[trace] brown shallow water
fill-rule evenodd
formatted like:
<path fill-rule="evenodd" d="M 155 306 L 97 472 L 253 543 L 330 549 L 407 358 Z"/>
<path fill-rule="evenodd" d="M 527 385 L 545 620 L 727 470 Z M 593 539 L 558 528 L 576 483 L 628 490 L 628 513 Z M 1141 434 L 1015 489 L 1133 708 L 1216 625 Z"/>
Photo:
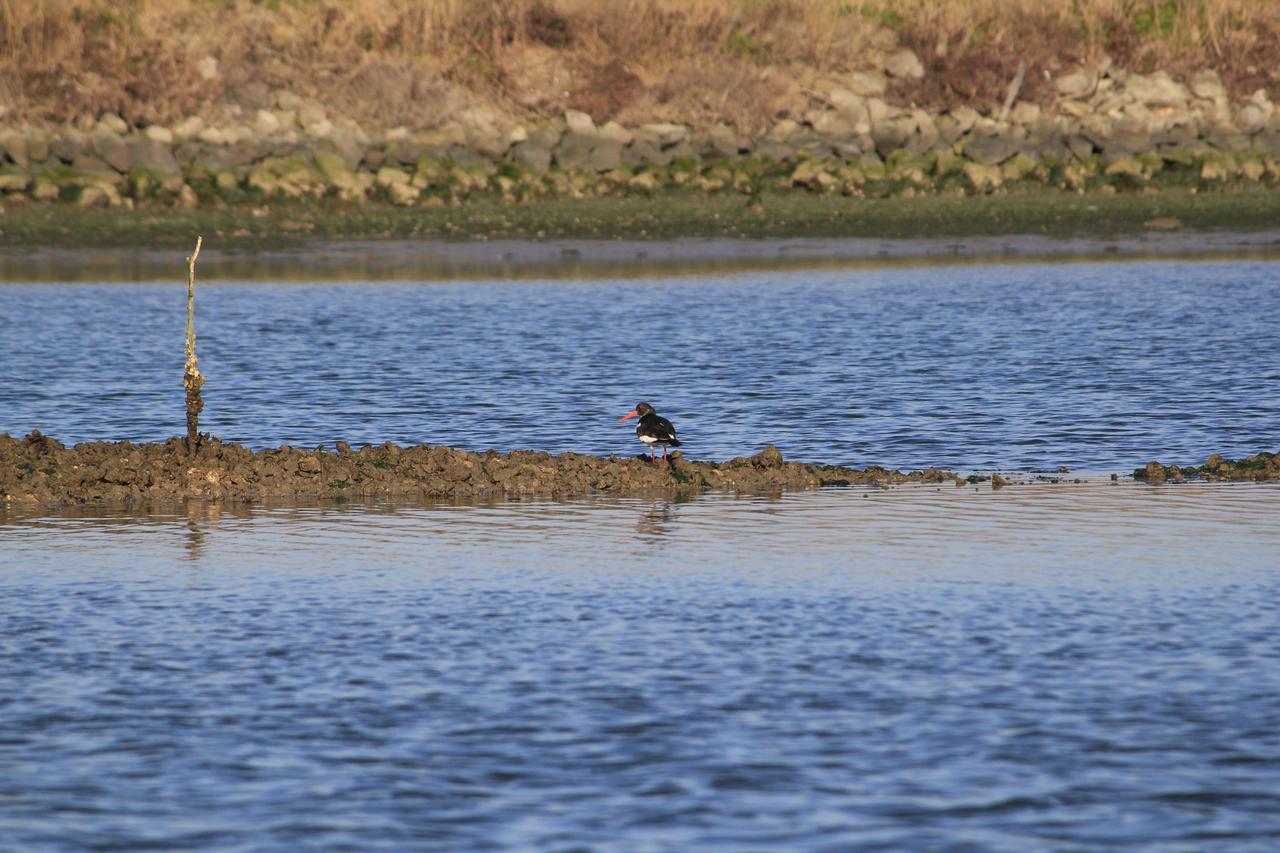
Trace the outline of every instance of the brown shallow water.
<path fill-rule="evenodd" d="M 200 257 L 200 280 L 323 281 L 447 280 L 461 278 L 564 278 L 625 277 L 820 268 L 868 268 L 909 265 L 945 265 L 1008 262 L 1168 259 L 1202 260 L 1232 258 L 1272 259 L 1280 256 L 1280 230 L 1247 231 L 1185 231 L 1074 237 L 1027 235 L 901 238 L 816 238 L 760 239 L 702 238 L 653 240 L 631 239 L 579 239 L 379 240 L 327 241 L 227 250 L 219 248 L 217 240 L 207 241 Z M 139 248 L 61 249 L 0 248 L 0 281 L 122 281 L 183 280 L 185 273 L 184 251 Z"/>

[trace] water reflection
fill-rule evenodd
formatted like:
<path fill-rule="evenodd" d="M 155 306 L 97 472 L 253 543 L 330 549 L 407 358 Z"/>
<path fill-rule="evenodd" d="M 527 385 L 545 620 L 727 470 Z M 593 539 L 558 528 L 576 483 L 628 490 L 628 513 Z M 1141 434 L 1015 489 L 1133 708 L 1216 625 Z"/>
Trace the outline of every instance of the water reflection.
<path fill-rule="evenodd" d="M 671 499 L 656 499 L 642 513 L 636 527 L 637 532 L 644 538 L 660 539 L 669 532 L 674 515 Z"/>
<path fill-rule="evenodd" d="M 203 544 L 206 532 L 215 530 L 224 512 L 232 513 L 238 509 L 242 515 L 248 513 L 248 507 L 228 508 L 219 503 L 193 500 L 187 502 L 184 507 L 187 519 L 186 528 L 186 555 L 188 560 L 199 560 L 203 555 Z"/>
<path fill-rule="evenodd" d="M 421 566 L 423 554 L 431 555 L 430 565 L 491 566 L 493 561 L 538 564 L 569 571 L 610 563 L 622 569 L 644 564 L 647 550 L 659 545 L 686 566 L 773 566 L 778 558 L 792 571 L 835 564 L 898 569 L 948 566 L 963 572 L 1048 568 L 1070 555 L 1072 564 L 1144 567 L 1195 562 L 1245 564 L 1280 545 L 1272 515 L 1280 505 L 1280 485 L 1186 483 L 1155 488 L 1098 475 L 1055 484 L 1029 480 L 997 490 L 981 485 L 867 487 L 759 495 L 710 494 L 690 499 L 601 497 L 562 502 L 534 498 L 431 501 L 297 501 L 242 505 L 192 501 L 174 511 L 149 513 L 73 508 L 56 513 L 10 507 L 0 511 L 0 547 L 23 563 L 43 563 L 55 555 L 136 570 L 177 558 L 200 565 L 329 566 L 337 569 L 357 562 Z M 1161 543 L 1177 540 L 1177 560 Z M 179 536 L 176 551 L 166 533 Z"/>

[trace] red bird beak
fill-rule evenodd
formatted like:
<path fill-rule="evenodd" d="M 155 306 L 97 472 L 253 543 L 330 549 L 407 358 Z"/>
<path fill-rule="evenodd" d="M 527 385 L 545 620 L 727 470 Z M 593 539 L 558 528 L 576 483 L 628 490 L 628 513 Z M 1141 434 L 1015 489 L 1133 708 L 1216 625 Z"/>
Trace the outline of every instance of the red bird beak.
<path fill-rule="evenodd" d="M 638 410 L 633 410 L 625 415 L 617 419 L 620 422 L 625 421 L 629 419 L 638 415 Z"/>

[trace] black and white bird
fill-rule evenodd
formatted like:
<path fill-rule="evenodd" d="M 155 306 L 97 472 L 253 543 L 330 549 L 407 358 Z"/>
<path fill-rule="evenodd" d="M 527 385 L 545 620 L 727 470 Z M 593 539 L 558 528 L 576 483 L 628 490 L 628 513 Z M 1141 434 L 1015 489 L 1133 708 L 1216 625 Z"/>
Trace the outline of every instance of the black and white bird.
<path fill-rule="evenodd" d="M 656 462 L 653 449 L 657 445 L 662 445 L 664 451 L 663 460 L 667 460 L 667 446 L 678 447 L 681 443 L 677 437 L 675 428 L 669 420 L 658 415 L 652 406 L 645 402 L 639 402 L 632 411 L 617 419 L 620 423 L 638 415 L 640 419 L 636 427 L 636 437 L 650 448 L 651 462 Z"/>

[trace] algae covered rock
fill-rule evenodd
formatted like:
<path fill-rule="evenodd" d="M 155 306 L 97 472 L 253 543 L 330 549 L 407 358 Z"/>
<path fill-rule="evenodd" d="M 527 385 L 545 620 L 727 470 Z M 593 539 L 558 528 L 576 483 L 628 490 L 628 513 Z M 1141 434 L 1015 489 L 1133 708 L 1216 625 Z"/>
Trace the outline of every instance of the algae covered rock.
<path fill-rule="evenodd" d="M 776 468 L 782 466 L 784 462 L 783 457 L 779 449 L 775 446 L 770 444 L 757 454 L 749 459 L 754 466 L 761 468 Z"/>
<path fill-rule="evenodd" d="M 1226 459 L 1217 453 L 1210 455 L 1201 467 L 1191 466 L 1163 465 L 1155 460 L 1133 472 L 1134 479 L 1157 485 L 1170 481 L 1180 482 L 1186 479 L 1197 479 L 1213 481 L 1269 481 L 1280 480 L 1280 453 L 1262 452 L 1234 460 Z"/>

